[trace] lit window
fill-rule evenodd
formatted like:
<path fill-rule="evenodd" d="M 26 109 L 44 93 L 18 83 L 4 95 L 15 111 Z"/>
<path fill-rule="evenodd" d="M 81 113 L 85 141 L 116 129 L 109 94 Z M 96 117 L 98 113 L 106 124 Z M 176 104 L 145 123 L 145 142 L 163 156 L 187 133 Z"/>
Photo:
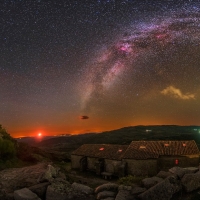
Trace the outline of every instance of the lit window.
<path fill-rule="evenodd" d="M 178 166 L 179 161 L 177 158 L 175 161 L 176 166 L 177 164 Z"/>
<path fill-rule="evenodd" d="M 139 148 L 141 149 L 145 149 L 147 147 L 145 146 L 140 146 Z"/>
<path fill-rule="evenodd" d="M 103 147 L 98 150 L 102 151 L 104 150 L 104 149 Z"/>
<path fill-rule="evenodd" d="M 122 149 L 119 149 L 118 152 L 122 152 Z"/>
<path fill-rule="evenodd" d="M 163 145 L 166 147 L 168 147 L 170 145 L 166 143 L 166 144 Z"/>
<path fill-rule="evenodd" d="M 183 147 L 186 147 L 186 145 L 187 144 L 183 143 Z"/>

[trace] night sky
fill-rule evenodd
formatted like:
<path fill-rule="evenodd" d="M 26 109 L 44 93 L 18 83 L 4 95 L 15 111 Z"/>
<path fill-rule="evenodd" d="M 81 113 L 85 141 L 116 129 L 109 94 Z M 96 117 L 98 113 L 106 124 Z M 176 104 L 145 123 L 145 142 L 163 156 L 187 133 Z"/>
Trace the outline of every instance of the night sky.
<path fill-rule="evenodd" d="M 119 128 L 124 126 L 174 124 L 181 125 L 200 125 L 200 1 L 161 0 L 79 0 L 4 0 L 0 4 L 0 38 L 1 42 L 0 51 L 0 122 L 12 136 L 33 136 L 38 134 L 49 135 L 71 133 L 97 132 Z"/>

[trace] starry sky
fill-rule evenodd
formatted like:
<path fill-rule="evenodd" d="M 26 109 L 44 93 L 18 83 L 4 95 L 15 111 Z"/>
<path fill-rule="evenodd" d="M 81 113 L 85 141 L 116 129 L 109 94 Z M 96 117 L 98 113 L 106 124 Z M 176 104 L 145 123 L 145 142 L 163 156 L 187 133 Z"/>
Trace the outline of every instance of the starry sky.
<path fill-rule="evenodd" d="M 13 137 L 28 136 L 34 136 L 39 132 L 45 135 L 50 135 L 70 133 L 75 134 L 89 132 L 99 132 L 127 126 L 172 124 L 181 125 L 200 125 L 200 0 L 194 0 L 104 0 L 2 0 L 0 4 L 0 38 L 1 42 L 0 53 L 0 122 Z"/>

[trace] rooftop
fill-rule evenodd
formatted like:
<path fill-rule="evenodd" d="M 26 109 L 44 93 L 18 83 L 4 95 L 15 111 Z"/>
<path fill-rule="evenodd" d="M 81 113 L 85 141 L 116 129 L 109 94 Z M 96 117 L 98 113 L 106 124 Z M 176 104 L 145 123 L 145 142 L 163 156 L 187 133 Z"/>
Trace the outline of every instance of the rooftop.
<path fill-rule="evenodd" d="M 158 157 L 163 155 L 167 156 L 184 155 L 194 155 L 199 154 L 199 150 L 194 140 L 189 140 L 191 141 L 132 141 L 130 145 L 123 145 L 101 144 L 85 144 L 80 147 L 72 153 L 72 155 L 76 155 L 92 157 L 103 158 L 111 159 L 116 160 L 120 160 L 124 158 L 127 159 L 153 159 L 158 158 Z"/>
<path fill-rule="evenodd" d="M 128 148 L 127 149 L 123 157 L 123 158 L 138 159 L 158 158 L 160 156 L 165 155 L 169 156 L 176 155 L 190 155 L 199 154 L 199 150 L 194 140 L 190 140 L 192 141 L 132 141 Z"/>
<path fill-rule="evenodd" d="M 121 160 L 125 152 L 128 147 L 128 145 L 121 145 L 103 144 L 85 144 L 81 146 L 71 154 L 73 155 L 77 155 L 93 157 L 104 158 L 117 160 Z"/>

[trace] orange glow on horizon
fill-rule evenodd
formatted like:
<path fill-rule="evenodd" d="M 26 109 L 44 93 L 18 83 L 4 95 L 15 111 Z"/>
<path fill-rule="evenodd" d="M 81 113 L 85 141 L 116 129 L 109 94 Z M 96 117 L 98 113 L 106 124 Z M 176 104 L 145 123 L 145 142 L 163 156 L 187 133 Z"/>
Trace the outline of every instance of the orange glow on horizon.
<path fill-rule="evenodd" d="M 45 126 L 39 127 L 31 127 L 31 126 L 27 128 L 25 127 L 14 127 L 7 129 L 6 129 L 11 136 L 15 138 L 26 137 L 35 137 L 39 138 L 47 136 L 55 136 L 67 134 L 74 135 L 82 134 L 87 133 L 100 133 L 105 131 L 109 131 L 119 129 L 125 127 L 142 125 L 146 126 L 151 125 L 170 125 L 175 123 L 172 123 L 172 120 L 168 120 L 168 123 L 163 123 L 165 122 L 161 120 L 151 119 L 149 117 L 148 121 L 147 119 L 143 119 L 142 121 L 139 119 L 134 121 L 134 123 L 131 119 L 126 122 L 122 122 L 116 123 L 116 121 L 111 123 L 103 123 L 97 122 L 99 123 L 94 123 L 90 126 L 83 126 L 78 124 L 73 126 L 68 127 L 67 125 L 53 126 L 49 127 L 44 125 Z M 191 124 L 181 123 L 176 123 L 176 125 L 189 125 Z"/>
<path fill-rule="evenodd" d="M 42 133 L 38 133 L 38 137 L 41 137 L 42 135 Z"/>

